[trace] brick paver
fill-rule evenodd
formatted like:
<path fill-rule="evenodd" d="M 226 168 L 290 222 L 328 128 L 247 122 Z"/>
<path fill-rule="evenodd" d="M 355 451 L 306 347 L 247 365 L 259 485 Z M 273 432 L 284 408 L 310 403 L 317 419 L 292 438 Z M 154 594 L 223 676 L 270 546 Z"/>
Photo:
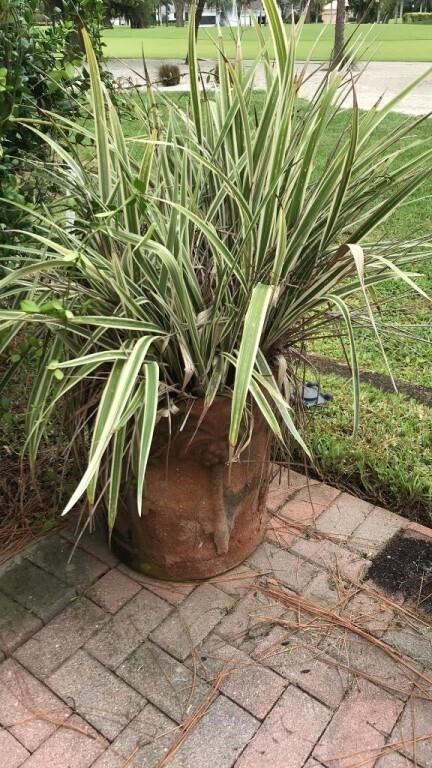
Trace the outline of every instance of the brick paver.
<path fill-rule="evenodd" d="M 275 576 L 285 585 L 296 592 L 301 592 L 318 572 L 318 569 L 309 563 L 303 562 L 294 554 L 283 550 L 271 543 L 263 543 L 258 548 L 248 559 L 249 565 L 257 570 L 262 572 L 269 571 Z"/>
<path fill-rule="evenodd" d="M 408 524 L 406 527 L 407 532 L 413 534 L 418 535 L 422 537 L 427 539 L 432 538 L 432 527 L 427 527 L 418 523 L 408 522 Z"/>
<path fill-rule="evenodd" d="M 270 511 L 273 512 L 280 508 L 295 492 L 307 485 L 312 486 L 318 482 L 292 470 L 284 469 L 280 472 L 277 472 L 269 487 L 267 501 L 267 506 Z"/>
<path fill-rule="evenodd" d="M 170 616 L 152 633 L 151 638 L 159 645 L 178 659 L 183 661 L 190 653 L 193 647 L 204 639 L 221 619 L 234 605 L 234 598 L 210 584 L 201 584 L 182 604 L 174 613 Z"/>
<path fill-rule="evenodd" d="M 365 673 L 386 688 L 394 691 L 395 695 L 405 698 L 410 695 L 418 678 L 416 674 L 394 660 L 383 650 L 374 645 L 366 639 L 352 635 L 342 630 L 333 629 L 322 640 L 320 645 L 321 649 L 353 670 Z"/>
<path fill-rule="evenodd" d="M 244 564 L 242 564 L 226 573 L 219 576 L 211 581 L 212 584 L 233 597 L 240 597 L 250 592 L 256 582 L 257 576 L 257 572 L 253 569 Z"/>
<path fill-rule="evenodd" d="M 257 639 L 269 633 L 272 625 L 264 622 L 270 617 L 280 617 L 284 612 L 284 608 L 281 603 L 277 603 L 265 595 L 258 592 L 250 592 L 244 596 L 216 627 L 215 631 L 217 635 L 224 639 L 229 643 L 236 646 L 242 645 L 247 638 Z"/>
<path fill-rule="evenodd" d="M 78 716 L 72 715 L 65 724 L 54 732 L 28 759 L 24 764 L 25 768 L 89 768 L 108 745 L 107 741 Z"/>
<path fill-rule="evenodd" d="M 333 573 L 337 576 L 359 581 L 370 563 L 357 553 L 351 551 L 345 547 L 328 540 L 323 540 L 319 538 L 300 538 L 290 547 L 292 552 Z"/>
<path fill-rule="evenodd" d="M 350 542 L 350 546 L 367 555 L 373 554 L 383 547 L 386 542 L 405 525 L 407 521 L 395 514 L 375 506 L 367 517 L 355 530 L 352 535 Z"/>
<path fill-rule="evenodd" d="M 319 514 L 340 496 L 340 491 L 337 489 L 324 483 L 314 483 L 305 485 L 299 490 L 296 493 L 293 499 L 298 502 L 302 501 L 311 503 L 314 508 L 314 512 Z"/>
<path fill-rule="evenodd" d="M 426 700 L 418 698 L 414 698 L 407 702 L 407 703 L 400 719 L 392 732 L 390 742 L 403 742 L 398 750 L 423 768 L 429 768 L 432 764 L 432 700 Z M 417 740 L 413 744 L 413 738 Z"/>
<path fill-rule="evenodd" d="M 416 768 L 413 762 L 398 752 L 393 752 L 393 751 L 389 753 L 380 757 L 376 763 L 374 768 Z"/>
<path fill-rule="evenodd" d="M 317 647 L 297 642 L 294 636 L 288 643 L 280 644 L 273 648 L 271 654 L 266 656 L 265 663 L 288 681 L 295 684 L 306 692 L 311 694 L 328 707 L 335 708 L 339 706 L 350 684 L 350 676 L 348 672 L 335 664 L 333 659 L 325 654 Z"/>
<path fill-rule="evenodd" d="M 332 714 L 331 710 L 327 708 L 308 695 L 291 685 L 277 703 L 261 727 L 236 764 L 234 768 L 263 768 L 267 765 L 271 768 L 301 768 L 330 719 Z"/>
<path fill-rule="evenodd" d="M 108 620 L 108 616 L 97 606 L 85 598 L 79 598 L 58 615 L 15 652 L 16 658 L 26 667 L 38 677 L 42 679 L 47 677 L 88 640 Z"/>
<path fill-rule="evenodd" d="M 285 549 L 289 549 L 298 536 L 298 531 L 290 522 L 279 517 L 273 517 L 268 520 L 266 531 L 266 540 L 272 542 Z"/>
<path fill-rule="evenodd" d="M 73 548 L 72 544 L 61 536 L 56 534 L 38 542 L 29 552 L 27 556 L 32 562 L 62 580 L 73 586 L 79 591 L 84 591 L 106 571 L 108 566 L 99 559 L 88 553 L 79 547 Z M 68 561 L 71 556 L 71 562 Z"/>
<path fill-rule="evenodd" d="M 80 650 L 69 659 L 53 674 L 46 681 L 48 686 L 67 703 L 72 703 L 77 713 L 110 740 L 114 739 L 146 703 L 142 696 L 81 649 Z"/>
<path fill-rule="evenodd" d="M 401 626 L 396 621 L 382 636 L 383 641 L 394 647 L 403 654 L 407 654 L 419 664 L 432 670 L 432 625 L 426 626 L 422 624 L 414 626 L 412 621 L 411 626 Z"/>
<path fill-rule="evenodd" d="M 342 703 L 324 734 L 315 748 L 314 755 L 319 761 L 330 768 L 348 768 L 357 762 L 364 761 L 365 768 L 372 768 L 376 760 L 377 751 L 385 745 L 385 735 L 390 733 L 403 707 L 400 700 L 367 681 L 358 680 L 356 685 L 348 696 Z"/>
<path fill-rule="evenodd" d="M 314 523 L 317 517 L 340 495 L 338 490 L 315 482 L 304 487 L 293 496 L 279 508 L 276 515 L 269 520 L 269 532 L 266 536 L 285 548 L 289 548 L 290 544 L 298 537 L 300 533 L 314 527 Z"/>
<path fill-rule="evenodd" d="M 92 586 L 87 591 L 85 595 L 95 602 L 102 608 L 110 613 L 114 614 L 126 603 L 139 592 L 141 588 L 139 584 L 122 573 L 118 569 L 114 569 L 107 573 Z"/>
<path fill-rule="evenodd" d="M 10 653 L 32 636 L 43 624 L 40 619 L 4 594 L 0 593 L 0 650 L 6 653 Z"/>
<path fill-rule="evenodd" d="M 0 667 L 0 725 L 8 729 L 17 740 L 27 749 L 32 752 L 55 731 L 57 727 L 70 716 L 71 710 L 44 685 L 12 659 L 8 659 Z"/>
<path fill-rule="evenodd" d="M 354 594 L 355 588 L 340 578 L 337 573 L 326 571 L 321 571 L 310 583 L 304 591 L 304 596 L 313 603 L 335 609 L 348 600 Z"/>
<path fill-rule="evenodd" d="M 119 562 L 117 557 L 107 545 L 107 541 L 106 526 L 103 520 L 98 520 L 94 530 L 90 531 L 87 528 L 81 535 L 81 525 L 77 523 L 72 514 L 68 515 L 67 526 L 60 531 L 60 535 L 69 541 L 75 544 L 78 538 L 78 547 L 101 561 L 111 568 L 114 568 Z"/>
<path fill-rule="evenodd" d="M 91 768 L 143 768 L 147 766 L 153 768 L 166 755 L 175 735 L 176 724 L 157 709 L 148 703 L 144 708 L 121 733 L 115 740 L 112 745 L 95 763 Z"/>
<path fill-rule="evenodd" d="M 394 612 L 387 602 L 371 595 L 366 592 L 359 592 L 352 598 L 347 606 L 347 616 L 358 626 L 370 633 L 379 637 L 387 630 L 394 616 Z"/>
<path fill-rule="evenodd" d="M 170 605 L 146 589 L 142 589 L 139 593 L 124 606 L 85 646 L 88 651 L 102 663 L 112 669 L 117 667 L 148 637 L 149 633 L 159 625 L 165 619 L 172 609 Z"/>
<path fill-rule="evenodd" d="M 202 768 L 209 765 L 219 768 L 231 768 L 240 752 L 249 742 L 259 726 L 260 722 L 223 696 L 219 696 L 185 742 L 169 764 L 170 768 Z"/>
<path fill-rule="evenodd" d="M 45 622 L 49 621 L 52 617 L 68 604 L 75 594 L 75 590 L 58 579 L 27 560 L 23 559 L 5 572 L 0 577 L 0 591 L 6 594 L 25 608 L 32 612 Z"/>
<path fill-rule="evenodd" d="M 220 690 L 233 701 L 259 719 L 264 719 L 274 704 L 284 691 L 287 684 L 279 675 L 257 663 L 245 653 L 213 636 L 203 643 L 194 656 L 188 663 L 189 668 L 195 668 L 197 673 L 212 685 L 220 672 L 226 672 L 227 675 L 220 686 Z"/>
<path fill-rule="evenodd" d="M 30 755 L 30 754 L 8 731 L 0 729 L 0 764 L 8 768 L 19 768 Z"/>
<path fill-rule="evenodd" d="M 370 504 L 347 493 L 341 493 L 330 507 L 321 514 L 316 523 L 317 530 L 331 536 L 343 539 L 350 536 L 364 521 L 374 507 Z"/>
<path fill-rule="evenodd" d="M 415 620 L 416 606 L 397 595 L 389 595 L 392 605 L 372 582 L 365 581 L 370 559 L 402 526 L 428 537 L 432 532 L 347 494 L 294 473 L 288 486 L 285 475 L 282 485 L 272 481 L 268 506 L 277 512 L 268 523 L 266 539 L 244 564 L 205 583 L 163 583 L 121 565 L 105 544 L 105 524 L 100 520 L 95 533 L 84 533 L 69 564 L 73 538 L 72 520 L 59 532 L 35 543 L 27 552 L 0 568 L 0 768 L 160 768 L 166 764 L 174 768 L 385 768 L 432 768 L 432 629 L 425 613 Z M 334 612 L 334 621 L 307 612 L 301 601 Z M 294 608 L 266 592 L 266 586 L 300 602 Z M 359 631 L 353 632 L 336 625 L 337 616 L 346 617 Z M 184 721 L 193 723 L 185 739 Z M 378 648 L 373 635 L 386 644 Z M 167 754 L 176 743 L 176 754 Z"/>
<path fill-rule="evenodd" d="M 195 588 L 196 584 L 181 583 L 166 581 L 166 582 L 150 578 L 137 572 L 133 571 L 125 565 L 121 564 L 118 569 L 164 600 L 173 605 L 179 605 Z"/>
<path fill-rule="evenodd" d="M 299 530 L 306 529 L 313 524 L 318 515 L 322 513 L 326 505 L 323 504 L 313 503 L 307 499 L 306 500 L 295 497 L 284 504 L 277 513 L 276 519 L 284 519 L 298 526 Z"/>
<path fill-rule="evenodd" d="M 145 642 L 117 669 L 117 674 L 168 716 L 177 722 L 181 722 L 190 715 L 209 693 L 209 686 L 195 677 L 191 670 L 151 642 Z"/>

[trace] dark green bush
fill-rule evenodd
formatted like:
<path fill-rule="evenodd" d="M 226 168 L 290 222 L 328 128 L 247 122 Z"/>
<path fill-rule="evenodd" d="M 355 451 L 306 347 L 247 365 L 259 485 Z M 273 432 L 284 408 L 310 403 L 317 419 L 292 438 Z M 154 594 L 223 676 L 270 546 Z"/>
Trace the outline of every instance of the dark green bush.
<path fill-rule="evenodd" d="M 432 24 L 432 12 L 411 12 L 403 14 L 403 23 L 415 23 Z"/>
<path fill-rule="evenodd" d="M 60 10 L 55 3 L 50 9 L 47 2 L 44 7 L 52 23 L 44 26 L 37 25 L 41 4 L 36 0 L 0 0 L 0 197 L 7 201 L 0 206 L 0 242 L 11 241 L 12 234 L 4 235 L 5 229 L 12 230 L 26 224 L 27 213 L 16 207 L 16 203 L 32 206 L 40 194 L 45 195 L 47 190 L 40 187 L 37 171 L 38 164 L 47 159 L 47 145 L 21 121 L 38 119 L 47 122 L 47 110 L 64 115 L 76 115 L 79 94 L 87 88 L 88 77 L 85 70 L 79 28 L 88 15 L 91 20 L 90 26 L 96 52 L 101 53 L 101 44 L 99 32 L 103 0 L 84 0 L 80 5 L 63 3 Z"/>
<path fill-rule="evenodd" d="M 174 64 L 164 64 L 159 67 L 158 74 L 158 79 L 161 84 L 165 86 L 174 86 L 180 84 L 180 70 L 178 66 Z"/>

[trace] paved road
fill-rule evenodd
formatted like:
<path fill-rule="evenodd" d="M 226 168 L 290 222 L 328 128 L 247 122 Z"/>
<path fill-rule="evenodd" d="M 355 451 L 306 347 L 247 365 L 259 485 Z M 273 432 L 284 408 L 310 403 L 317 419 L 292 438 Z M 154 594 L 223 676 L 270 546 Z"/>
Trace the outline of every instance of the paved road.
<path fill-rule="evenodd" d="M 368 109 L 382 96 L 382 105 L 390 100 L 410 83 L 426 71 L 432 65 L 422 62 L 371 62 L 366 66 L 360 63 L 355 73 L 358 77 L 356 88 L 358 101 L 361 108 Z M 432 111 L 432 72 L 397 106 L 397 111 L 407 114 L 420 115 Z M 143 83 L 143 64 L 141 59 L 131 59 L 127 60 L 108 60 L 108 68 L 120 82 L 125 85 L 130 81 L 136 84 Z M 312 96 L 323 73 L 315 70 L 320 66 L 317 62 L 307 65 L 307 73 L 313 75 L 301 89 L 301 95 L 307 98 Z M 173 60 L 180 68 L 182 80 L 176 90 L 188 90 L 188 70 L 183 61 Z M 158 67 L 164 62 L 150 59 L 147 63 L 151 80 L 156 83 L 158 77 Z M 259 68 L 255 80 L 255 88 L 263 88 L 265 83 L 263 71 Z M 202 72 L 209 73 L 215 65 L 212 61 L 201 61 Z M 352 96 L 348 96 L 343 106 L 351 106 Z M 298 63 L 299 70 L 302 65 Z"/>

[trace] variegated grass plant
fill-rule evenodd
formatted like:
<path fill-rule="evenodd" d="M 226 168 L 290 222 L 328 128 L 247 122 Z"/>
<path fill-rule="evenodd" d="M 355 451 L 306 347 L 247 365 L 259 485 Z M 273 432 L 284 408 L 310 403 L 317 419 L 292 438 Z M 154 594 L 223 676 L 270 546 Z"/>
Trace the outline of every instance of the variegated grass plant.
<path fill-rule="evenodd" d="M 41 125 L 31 128 L 53 149 L 64 194 L 51 208 L 33 211 L 34 227 L 14 255 L 20 265 L 6 268 L 1 284 L 3 349 L 28 323 L 44 338 L 44 353 L 34 377 L 27 418 L 28 452 L 33 463 L 48 422 L 61 402 L 69 398 L 73 424 L 72 443 L 85 433 L 89 444 L 87 466 L 65 510 L 70 510 L 86 493 L 90 511 L 102 496 L 106 498 L 110 527 L 114 524 L 122 475 L 126 466 L 136 487 L 139 511 L 155 423 L 171 414 L 184 399 L 203 397 L 207 409 L 220 393 L 233 399 L 228 439 L 232 461 L 238 460 L 246 443 L 251 402 L 261 411 L 276 439 L 288 434 L 303 444 L 295 425 L 291 399 L 296 360 L 302 357 L 305 342 L 317 336 L 332 320 L 343 319 L 348 329 L 353 375 L 355 433 L 359 416 L 359 389 L 355 339 L 347 300 L 357 291 L 364 295 L 372 325 L 376 326 L 368 296 L 383 280 L 402 279 L 416 290 L 414 279 L 405 267 L 431 254 L 423 242 L 373 242 L 374 229 L 428 176 L 432 142 L 417 142 L 408 136 L 417 123 L 410 121 L 377 141 L 376 129 L 409 89 L 380 110 L 358 111 L 348 63 L 338 69 L 328 69 L 313 99 L 305 105 L 299 98 L 300 75 L 295 72 L 296 43 L 304 20 L 289 30 L 283 26 L 275 0 L 264 0 L 276 58 L 273 62 L 259 31 L 261 54 L 253 67 L 244 68 L 239 41 L 236 61 L 232 65 L 225 56 L 221 37 L 218 44 L 219 88 L 208 95 L 197 62 L 192 14 L 189 41 L 190 97 L 187 108 L 165 97 L 169 116 L 162 126 L 154 91 L 148 86 L 147 113 L 138 111 L 142 125 L 140 134 L 126 137 L 119 116 L 101 82 L 95 57 L 85 36 L 91 84 L 92 124 L 73 123 L 58 116 L 48 118 L 84 136 L 91 147 L 91 158 L 53 140 Z M 324 169 L 317 170 L 321 139 L 339 111 L 346 89 L 352 90 L 353 104 L 349 127 L 343 130 Z M 257 64 L 264 66 L 267 86 L 261 111 L 255 111 L 253 81 Z M 415 149 L 415 157 L 403 162 L 404 153 Z"/>

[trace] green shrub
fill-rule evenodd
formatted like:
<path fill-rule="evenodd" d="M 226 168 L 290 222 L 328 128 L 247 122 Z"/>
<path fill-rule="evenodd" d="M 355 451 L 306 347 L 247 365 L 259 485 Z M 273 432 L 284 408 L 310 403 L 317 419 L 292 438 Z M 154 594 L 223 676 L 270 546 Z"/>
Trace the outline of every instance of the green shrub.
<path fill-rule="evenodd" d="M 432 12 L 411 12 L 403 14 L 403 23 L 409 23 L 407 24 L 415 23 L 432 24 Z"/>
<path fill-rule="evenodd" d="M 158 81 L 164 86 L 177 86 L 180 82 L 180 70 L 178 66 L 174 64 L 163 64 L 159 67 L 158 74 Z"/>
<path fill-rule="evenodd" d="M 36 0 L 0 0 L 0 197 L 8 201 L 0 206 L 0 242 L 6 240 L 2 233 L 7 225 L 10 230 L 28 223 L 28 214 L 15 205 L 35 205 L 39 196 L 45 197 L 55 189 L 55 176 L 43 182 L 37 172 L 37 162 L 46 160 L 49 155 L 49 148 L 38 135 L 24 127 L 20 120 L 46 120 L 45 111 L 76 116 L 77 98 L 88 86 L 88 76 L 84 68 L 84 56 L 77 29 L 73 21 L 76 5 L 72 2 L 69 17 L 66 11 L 67 4 L 63 3 L 64 15 L 57 8 L 53 8 L 52 24 L 44 27 L 37 26 L 36 21 L 40 3 Z M 102 8 L 101 0 L 84 0 L 81 4 L 82 18 L 86 9 L 91 17 L 92 36 L 97 51 L 101 52 L 97 10 Z"/>

